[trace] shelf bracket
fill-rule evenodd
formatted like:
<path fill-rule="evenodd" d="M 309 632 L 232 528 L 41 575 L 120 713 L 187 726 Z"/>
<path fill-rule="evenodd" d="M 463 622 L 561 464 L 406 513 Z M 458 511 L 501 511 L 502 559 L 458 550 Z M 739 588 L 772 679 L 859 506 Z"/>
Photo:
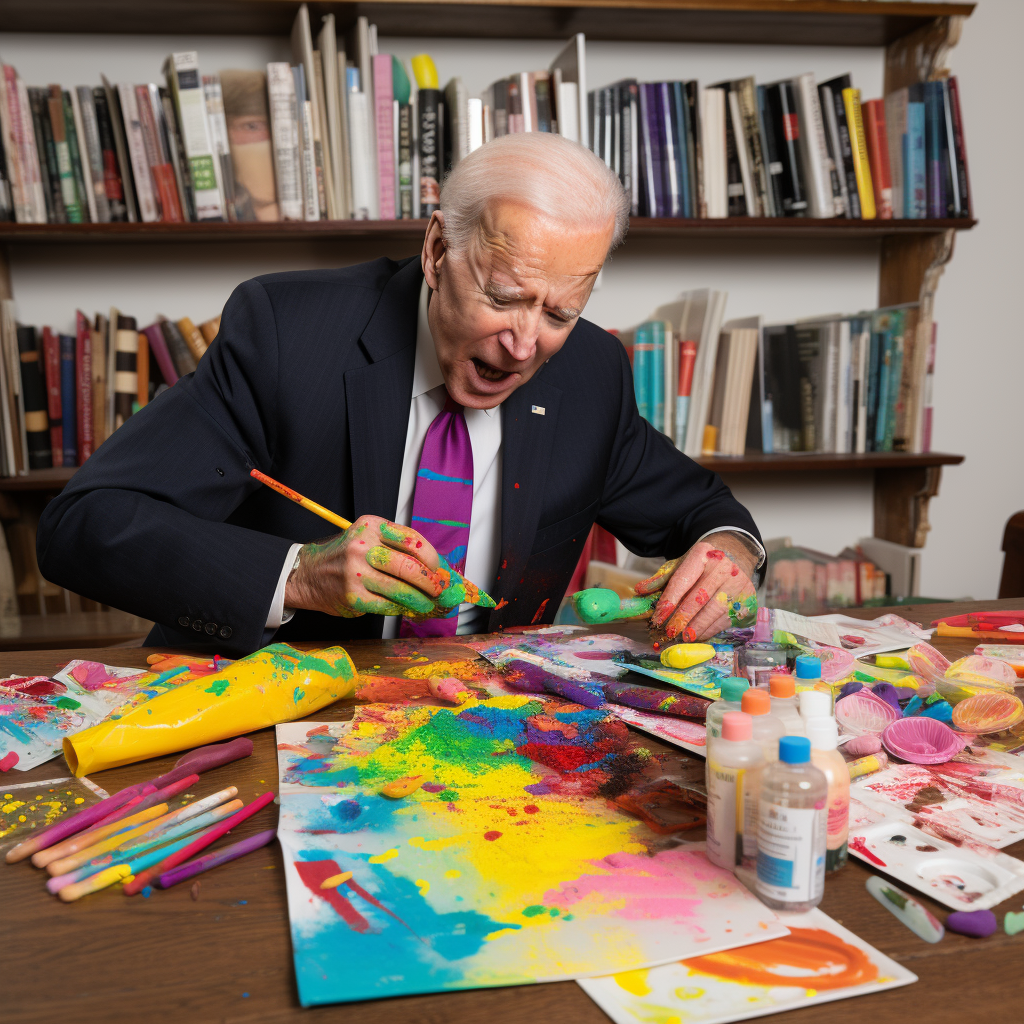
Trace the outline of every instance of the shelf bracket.
<path fill-rule="evenodd" d="M 913 548 L 924 548 L 927 535 L 931 528 L 928 517 L 929 500 L 938 494 L 942 466 L 876 469 L 874 484 L 874 524 L 873 533 L 875 537 Z"/>
<path fill-rule="evenodd" d="M 959 42 L 965 18 L 961 16 L 940 17 L 891 43 L 886 48 L 884 88 L 883 95 L 911 85 L 943 77 L 949 74 L 946 64 L 949 52 Z"/>

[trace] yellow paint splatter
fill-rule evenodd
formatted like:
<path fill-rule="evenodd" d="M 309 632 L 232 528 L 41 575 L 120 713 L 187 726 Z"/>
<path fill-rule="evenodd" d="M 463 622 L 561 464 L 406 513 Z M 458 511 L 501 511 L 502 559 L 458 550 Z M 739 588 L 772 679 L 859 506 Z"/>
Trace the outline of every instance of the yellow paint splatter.
<path fill-rule="evenodd" d="M 23 801 L 14 801 L 4 805 L 1 809 L 4 813 L 10 813 L 25 805 Z"/>
<path fill-rule="evenodd" d="M 423 775 L 415 775 L 401 778 L 388 783 L 381 788 L 380 794 L 391 799 L 401 799 L 411 794 L 421 787 L 426 780 Z"/>
<path fill-rule="evenodd" d="M 651 989 L 647 981 L 648 971 L 644 969 L 620 972 L 613 975 L 615 982 L 624 990 L 639 997 L 650 995 Z"/>
<path fill-rule="evenodd" d="M 425 665 L 419 665 L 406 669 L 403 674 L 406 678 L 417 679 L 427 679 L 431 676 L 453 677 L 465 681 L 471 681 L 479 678 L 481 674 L 481 666 L 475 661 L 461 660 L 463 661 L 432 661 Z"/>
<path fill-rule="evenodd" d="M 380 864 L 385 863 L 397 857 L 399 853 L 399 849 L 395 847 L 379 855 L 372 856 L 368 858 L 368 863 L 375 864 Z"/>
<path fill-rule="evenodd" d="M 353 872 L 350 871 L 337 874 L 330 877 L 321 882 L 320 887 L 323 890 L 336 888 L 352 878 Z"/>
<path fill-rule="evenodd" d="M 74 801 L 75 804 L 79 804 L 84 803 L 85 798 L 83 797 L 77 797 Z"/>
<path fill-rule="evenodd" d="M 421 896 L 426 896 L 430 890 L 430 885 L 429 881 L 422 879 L 416 879 L 415 882 Z"/>
<path fill-rule="evenodd" d="M 454 836 L 433 840 L 427 840 L 422 837 L 414 836 L 407 841 L 409 846 L 426 851 L 438 851 L 457 844 L 460 842 L 460 837 Z"/>
<path fill-rule="evenodd" d="M 450 869 L 445 872 L 445 877 L 449 879 L 456 879 L 461 877 L 461 871 L 457 869 Z"/>
<path fill-rule="evenodd" d="M 700 998 L 705 994 L 705 990 L 698 987 L 684 986 L 676 989 L 675 994 L 676 998 L 680 1000 L 687 1000 Z"/>
<path fill-rule="evenodd" d="M 20 815 L 18 820 L 23 823 L 27 821 L 27 817 L 24 815 Z"/>

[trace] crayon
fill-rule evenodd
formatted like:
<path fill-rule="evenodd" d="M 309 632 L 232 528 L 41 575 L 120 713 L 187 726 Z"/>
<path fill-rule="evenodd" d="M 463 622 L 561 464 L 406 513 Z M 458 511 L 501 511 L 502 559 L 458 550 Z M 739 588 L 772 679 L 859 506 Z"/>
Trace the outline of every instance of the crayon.
<path fill-rule="evenodd" d="M 270 843 L 276 837 L 277 829 L 273 828 L 259 833 L 208 855 L 194 859 L 160 875 L 157 881 L 161 888 L 166 889 L 185 880 L 219 865 L 241 857 Z"/>
<path fill-rule="evenodd" d="M 16 766 L 20 759 L 19 754 L 15 751 L 11 751 L 0 760 L 0 771 L 5 772 Z"/>
<path fill-rule="evenodd" d="M 166 872 L 213 843 L 218 838 L 243 821 L 255 814 L 274 799 L 273 792 L 266 792 L 234 815 L 209 829 L 183 850 L 171 855 L 154 868 L 145 871 L 123 887 L 126 895 L 135 895 L 145 887 L 155 877 Z"/>
<path fill-rule="evenodd" d="M 851 781 L 859 777 L 885 768 L 888 763 L 888 758 L 884 750 L 877 753 L 863 757 L 847 763 Z"/>
<path fill-rule="evenodd" d="M 127 830 L 135 826 L 159 817 L 163 813 L 159 805 L 150 807 L 110 824 L 80 833 L 53 846 L 32 855 L 32 864 L 41 869 L 51 862 L 70 855 L 95 844 L 113 834 Z"/>

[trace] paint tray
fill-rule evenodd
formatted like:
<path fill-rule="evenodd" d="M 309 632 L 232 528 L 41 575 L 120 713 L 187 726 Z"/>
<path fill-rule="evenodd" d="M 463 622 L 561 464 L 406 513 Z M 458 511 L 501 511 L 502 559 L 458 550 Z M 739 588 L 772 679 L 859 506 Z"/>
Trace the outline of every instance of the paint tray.
<path fill-rule="evenodd" d="M 891 754 L 915 764 L 940 764 L 948 761 L 967 745 L 967 740 L 942 722 L 926 717 L 910 717 L 896 720 L 886 727 L 881 736 L 883 745 Z"/>
<path fill-rule="evenodd" d="M 959 703 L 953 708 L 952 717 L 953 724 L 964 733 L 979 734 L 1004 731 L 1012 728 L 1024 718 L 1024 703 L 1016 695 L 1000 693 L 977 694 Z"/>
<path fill-rule="evenodd" d="M 693 805 L 692 795 L 668 780 L 660 780 L 652 785 L 636 788 L 615 798 L 613 802 L 627 812 L 639 818 L 658 834 L 672 834 L 705 826 L 707 816 Z"/>
<path fill-rule="evenodd" d="M 885 728 L 899 719 L 899 713 L 889 704 L 866 689 L 862 689 L 837 701 L 835 707 L 835 718 L 845 734 L 856 736 L 882 733 Z"/>
<path fill-rule="evenodd" d="M 851 830 L 848 849 L 852 855 L 955 910 L 989 909 L 1024 889 L 1024 862 L 980 843 L 960 844 L 941 839 L 897 818 L 887 818 L 879 822 Z"/>

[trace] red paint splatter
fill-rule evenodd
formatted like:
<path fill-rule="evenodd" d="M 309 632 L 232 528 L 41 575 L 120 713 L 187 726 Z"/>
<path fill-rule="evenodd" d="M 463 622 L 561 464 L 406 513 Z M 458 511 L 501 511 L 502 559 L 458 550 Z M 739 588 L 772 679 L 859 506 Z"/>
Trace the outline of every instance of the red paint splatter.
<path fill-rule="evenodd" d="M 520 484 L 518 482 L 514 483 L 514 489 L 519 489 Z"/>
<path fill-rule="evenodd" d="M 856 837 L 849 840 L 849 849 L 859 853 L 872 863 L 882 867 L 886 866 L 885 862 L 869 850 L 866 845 L 863 837 Z"/>
<path fill-rule="evenodd" d="M 550 598 L 545 598 L 538 608 L 530 624 L 536 624 L 540 620 L 544 613 L 546 607 L 549 602 Z"/>
<path fill-rule="evenodd" d="M 495 610 L 498 610 L 508 605 L 507 599 L 501 598 L 495 607 Z"/>
<path fill-rule="evenodd" d="M 340 892 L 338 888 L 320 889 L 321 883 L 334 875 L 341 873 L 341 867 L 333 860 L 320 861 L 295 861 L 294 865 L 301 880 L 313 895 L 327 902 L 354 932 L 364 933 L 370 930 L 370 923 L 351 904 L 348 898 Z"/>
<path fill-rule="evenodd" d="M 704 588 L 699 588 L 694 595 L 694 599 L 698 606 L 703 606 L 709 599 L 707 592 Z"/>
<path fill-rule="evenodd" d="M 687 642 L 693 642 L 696 638 L 696 633 L 694 627 L 687 627 L 683 634 L 684 638 Z"/>
<path fill-rule="evenodd" d="M 503 560 L 501 564 L 501 569 L 506 569 L 507 567 L 507 560 Z"/>
<path fill-rule="evenodd" d="M 536 805 L 531 805 L 523 806 L 524 813 L 530 814 L 534 814 L 538 813 L 539 809 Z"/>
<path fill-rule="evenodd" d="M 656 650 L 660 649 L 660 645 L 656 640 L 652 645 L 655 650 Z"/>
<path fill-rule="evenodd" d="M 720 560 L 724 558 L 724 555 L 722 551 L 714 549 L 707 552 L 706 557 L 709 559 Z"/>
<path fill-rule="evenodd" d="M 502 833 L 499 831 L 493 830 L 495 831 L 490 831 L 484 834 L 484 839 L 490 841 L 494 841 L 501 837 Z"/>

